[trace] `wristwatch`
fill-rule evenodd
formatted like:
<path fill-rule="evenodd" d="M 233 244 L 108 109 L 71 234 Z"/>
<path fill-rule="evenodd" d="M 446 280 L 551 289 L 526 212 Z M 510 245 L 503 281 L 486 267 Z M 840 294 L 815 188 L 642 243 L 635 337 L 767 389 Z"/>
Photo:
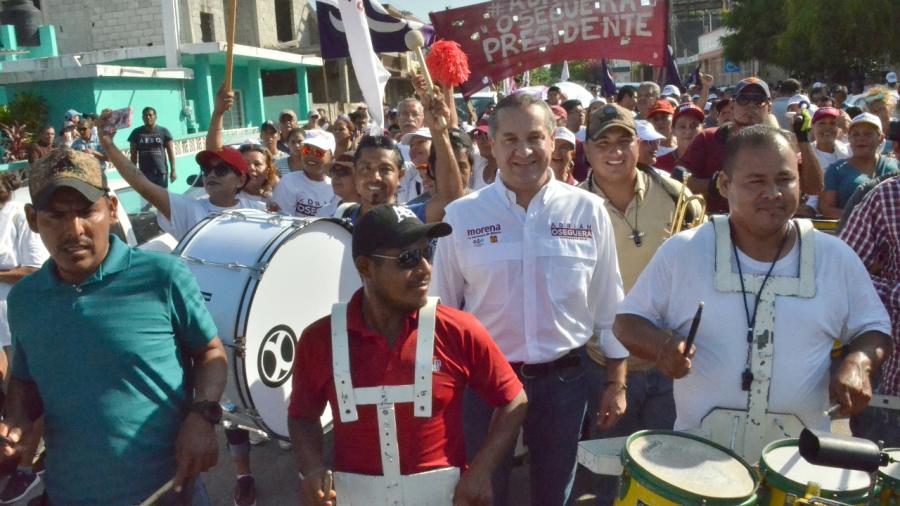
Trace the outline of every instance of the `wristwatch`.
<path fill-rule="evenodd" d="M 191 407 L 191 411 L 198 413 L 201 417 L 212 425 L 216 425 L 221 421 L 223 410 L 218 402 L 210 401 L 195 401 Z"/>

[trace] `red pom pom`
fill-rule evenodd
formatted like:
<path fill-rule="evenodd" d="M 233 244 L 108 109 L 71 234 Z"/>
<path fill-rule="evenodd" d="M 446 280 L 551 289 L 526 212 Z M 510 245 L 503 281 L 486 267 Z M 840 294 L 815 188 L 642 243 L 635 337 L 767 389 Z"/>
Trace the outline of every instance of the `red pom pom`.
<path fill-rule="evenodd" d="M 458 86 L 467 81 L 470 75 L 467 55 L 455 41 L 441 40 L 434 42 L 426 59 L 426 63 L 433 80 L 444 85 Z"/>

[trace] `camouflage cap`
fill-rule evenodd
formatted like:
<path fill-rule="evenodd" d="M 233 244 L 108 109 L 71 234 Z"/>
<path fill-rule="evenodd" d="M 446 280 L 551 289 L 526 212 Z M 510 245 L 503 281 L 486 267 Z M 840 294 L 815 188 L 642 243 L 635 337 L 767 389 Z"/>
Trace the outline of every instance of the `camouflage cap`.
<path fill-rule="evenodd" d="M 94 156 L 67 148 L 59 148 L 52 151 L 47 155 L 34 163 L 29 170 L 29 188 L 33 206 L 38 209 L 45 209 L 55 191 L 62 187 L 68 187 L 80 192 L 91 204 L 109 192 L 106 176 L 99 162 Z"/>
<path fill-rule="evenodd" d="M 591 140 L 597 140 L 602 134 L 606 130 L 613 127 L 621 127 L 633 134 L 637 133 L 634 120 L 634 116 L 632 112 L 616 104 L 609 104 L 596 110 L 591 114 L 589 122 L 589 129 L 586 136 Z"/>

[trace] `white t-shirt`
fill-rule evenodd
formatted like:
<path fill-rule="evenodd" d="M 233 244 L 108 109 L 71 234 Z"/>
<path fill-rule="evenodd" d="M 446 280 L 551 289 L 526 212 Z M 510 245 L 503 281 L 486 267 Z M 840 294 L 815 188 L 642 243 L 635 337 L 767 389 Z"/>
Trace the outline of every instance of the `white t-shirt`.
<path fill-rule="evenodd" d="M 252 200 L 242 193 L 236 196 L 238 203 L 231 207 L 222 207 L 211 204 L 207 195 L 196 199 L 186 195 L 169 192 L 170 210 L 170 219 L 166 219 L 162 214 L 158 214 L 158 222 L 162 230 L 171 234 L 179 241 L 198 223 L 212 213 L 230 210 L 247 209 L 266 210 L 266 202 Z"/>
<path fill-rule="evenodd" d="M 315 181 L 310 179 L 303 170 L 288 173 L 282 177 L 273 190 L 272 200 L 277 204 L 282 212 L 293 216 L 310 217 L 317 216 L 320 209 L 332 203 L 336 198 L 329 178 L 325 176 L 323 181 Z"/>
<path fill-rule="evenodd" d="M 851 156 L 849 145 L 837 139 L 834 144 L 834 153 L 829 153 L 819 150 L 816 146 L 817 143 L 813 142 L 813 147 L 815 147 L 815 153 L 821 168 L 823 172 L 829 166 L 837 161 L 846 159 Z"/>
<path fill-rule="evenodd" d="M 711 222 L 672 237 L 661 246 L 621 305 L 619 312 L 641 316 L 663 329 L 673 329 L 682 336 L 687 335 L 699 301 L 704 301 L 705 306 L 695 343 L 697 350 L 688 375 L 673 382 L 677 416 L 675 430 L 698 428 L 703 417 L 716 407 L 745 410 L 748 406 L 747 393 L 741 390 L 741 374 L 747 367 L 747 319 L 740 292 L 725 293 L 714 290 L 715 232 Z M 807 428 L 829 430 L 829 420 L 821 414 L 830 406 L 828 394 L 830 354 L 835 340 L 845 344 L 861 333 L 874 330 L 890 334 L 889 318 L 872 284 L 868 273 L 856 253 L 838 238 L 815 231 L 816 296 L 812 298 L 779 296 L 776 301 L 773 368 L 768 411 L 796 414 Z M 799 247 L 796 243 L 792 251 L 776 263 L 772 276 L 797 277 L 799 267 Z M 771 264 L 754 260 L 740 253 L 742 270 L 746 274 L 765 275 Z M 749 293 L 746 298 L 751 316 L 756 296 Z M 732 272 L 737 271 L 732 254 Z"/>
<path fill-rule="evenodd" d="M 472 180 L 470 185 L 473 190 L 478 190 L 489 185 L 490 184 L 484 181 L 484 172 L 488 164 L 488 160 L 480 155 L 476 155 L 475 158 L 473 168 Z"/>
<path fill-rule="evenodd" d="M 396 192 L 396 201 L 402 204 L 419 196 L 424 190 L 424 185 L 418 170 L 412 162 L 404 162 L 404 174 L 400 179 L 398 188 Z"/>
<path fill-rule="evenodd" d="M 20 266 L 38 268 L 49 258 L 49 254 L 40 239 L 39 235 L 31 231 L 26 220 L 23 202 L 9 201 L 0 210 L 0 271 L 6 271 Z M 5 283 L 0 283 L 0 346 L 8 346 L 12 343 L 7 317 L 7 297 L 13 285 Z"/>

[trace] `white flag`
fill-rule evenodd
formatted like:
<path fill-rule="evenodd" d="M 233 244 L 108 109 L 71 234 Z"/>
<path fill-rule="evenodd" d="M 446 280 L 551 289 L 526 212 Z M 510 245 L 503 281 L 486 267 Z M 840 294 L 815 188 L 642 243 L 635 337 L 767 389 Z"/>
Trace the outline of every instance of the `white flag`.
<path fill-rule="evenodd" d="M 570 75 L 567 61 L 564 61 L 563 67 L 562 68 L 560 81 L 565 82 L 569 81 L 570 77 Z"/>
<path fill-rule="evenodd" d="M 374 51 L 371 38 L 366 36 L 348 36 L 352 34 L 369 34 L 369 27 L 363 3 L 357 0 L 337 0 L 348 44 L 350 56 L 356 77 L 369 111 L 373 124 L 370 132 L 374 135 L 382 135 L 384 128 L 384 119 L 383 106 L 385 86 L 391 74 L 386 70 L 381 61 Z"/>

